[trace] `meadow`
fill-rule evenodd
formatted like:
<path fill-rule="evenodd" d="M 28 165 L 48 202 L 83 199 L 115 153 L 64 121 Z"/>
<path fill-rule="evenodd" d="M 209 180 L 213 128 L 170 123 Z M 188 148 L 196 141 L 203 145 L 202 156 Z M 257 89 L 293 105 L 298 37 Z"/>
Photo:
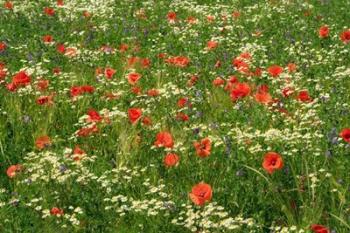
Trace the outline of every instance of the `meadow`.
<path fill-rule="evenodd" d="M 350 1 L 343 0 L 58 0 L 0 0 L 0 232 L 63 233 L 101 232 L 106 233 L 288 233 L 349 233 L 350 227 Z"/>

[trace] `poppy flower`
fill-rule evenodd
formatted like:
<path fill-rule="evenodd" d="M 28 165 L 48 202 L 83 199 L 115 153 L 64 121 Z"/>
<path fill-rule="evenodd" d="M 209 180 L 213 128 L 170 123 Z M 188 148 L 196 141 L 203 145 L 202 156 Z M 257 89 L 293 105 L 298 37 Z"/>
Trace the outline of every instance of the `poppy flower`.
<path fill-rule="evenodd" d="M 142 76 L 138 73 L 134 72 L 133 73 L 129 73 L 127 77 L 129 84 L 134 85 L 136 84 L 141 77 Z"/>
<path fill-rule="evenodd" d="M 93 109 L 89 109 L 87 113 L 88 117 L 86 121 L 89 123 L 92 122 L 100 122 L 102 119 L 101 115 L 95 110 Z"/>
<path fill-rule="evenodd" d="M 178 155 L 174 153 L 169 153 L 164 157 L 164 161 L 163 161 L 165 166 L 168 167 L 176 166 L 178 164 L 179 160 L 180 159 Z"/>
<path fill-rule="evenodd" d="M 10 1 L 6 1 L 4 4 L 4 8 L 9 9 L 9 10 L 13 9 L 13 3 Z"/>
<path fill-rule="evenodd" d="M 294 93 L 294 92 L 291 88 L 287 87 L 286 87 L 282 89 L 282 94 L 284 97 L 288 97 Z"/>
<path fill-rule="evenodd" d="M 221 79 L 223 78 L 218 77 L 214 79 L 212 83 L 213 83 L 214 86 L 221 86 L 225 84 L 225 80 Z"/>
<path fill-rule="evenodd" d="M 142 109 L 138 108 L 130 108 L 128 111 L 128 115 L 129 119 L 132 124 L 136 123 L 140 118 L 142 115 Z"/>
<path fill-rule="evenodd" d="M 345 31 L 340 34 L 340 39 L 344 42 L 342 43 L 346 44 L 350 42 L 350 29 L 349 29 Z"/>
<path fill-rule="evenodd" d="M 288 72 L 290 73 L 294 73 L 296 71 L 297 67 L 295 63 L 288 63 L 287 68 L 288 68 Z"/>
<path fill-rule="evenodd" d="M 141 63 L 142 68 L 149 68 L 151 64 L 151 63 L 150 59 L 146 58 L 142 58 L 144 59 L 141 59 L 140 63 Z"/>
<path fill-rule="evenodd" d="M 248 96 L 250 94 L 251 90 L 250 86 L 246 83 L 238 83 L 234 85 L 232 90 L 231 91 L 231 99 L 234 101 L 240 98 L 242 98 Z"/>
<path fill-rule="evenodd" d="M 255 95 L 255 100 L 260 103 L 264 104 L 268 104 L 272 102 L 272 98 L 270 94 L 268 92 L 262 91 L 258 91 Z"/>
<path fill-rule="evenodd" d="M 327 229 L 325 226 L 317 224 L 314 224 L 310 226 L 310 229 L 315 233 L 329 233 L 328 227 Z"/>
<path fill-rule="evenodd" d="M 140 95 L 142 90 L 141 89 L 141 88 L 137 86 L 133 86 L 131 89 L 131 92 L 137 95 Z"/>
<path fill-rule="evenodd" d="M 319 37 L 321 38 L 325 38 L 329 36 L 329 27 L 325 25 L 323 26 L 321 26 L 319 30 Z"/>
<path fill-rule="evenodd" d="M 156 136 L 156 142 L 155 140 L 154 144 L 156 147 L 161 147 L 172 148 L 174 144 L 172 136 L 169 132 L 165 131 L 161 132 L 159 132 Z"/>
<path fill-rule="evenodd" d="M 190 59 L 188 57 L 182 56 L 173 56 L 175 57 L 171 57 L 165 60 L 165 62 L 166 62 L 175 66 L 178 67 L 184 68 L 184 67 L 188 66 L 189 62 L 190 64 Z"/>
<path fill-rule="evenodd" d="M 0 42 L 0 52 L 4 51 L 6 48 L 7 47 L 5 43 L 4 42 Z"/>
<path fill-rule="evenodd" d="M 87 137 L 93 134 L 94 133 L 98 132 L 98 129 L 95 123 L 93 126 L 84 127 L 78 130 L 77 135 L 80 137 Z"/>
<path fill-rule="evenodd" d="M 18 172 L 19 172 L 23 169 L 22 165 L 18 164 L 14 165 L 11 165 L 10 168 L 9 166 L 6 172 L 7 176 L 10 178 L 14 178 Z"/>
<path fill-rule="evenodd" d="M 233 59 L 232 64 L 238 71 L 245 73 L 249 71 L 249 64 L 243 60 L 245 59 L 243 58 L 240 57 Z"/>
<path fill-rule="evenodd" d="M 152 123 L 151 119 L 149 118 L 151 117 L 146 117 L 148 116 L 144 117 L 142 120 L 142 123 L 147 126 L 151 125 Z"/>
<path fill-rule="evenodd" d="M 275 170 L 279 170 L 283 168 L 284 165 L 283 162 L 282 158 L 278 153 L 274 152 L 269 152 L 265 154 L 263 163 L 262 165 L 265 170 L 270 174 L 272 174 Z"/>
<path fill-rule="evenodd" d="M 185 107 L 188 102 L 188 98 L 184 97 L 180 98 L 177 102 L 177 106 L 180 108 L 181 108 Z"/>
<path fill-rule="evenodd" d="M 174 22 L 175 22 L 177 16 L 175 12 L 171 11 L 169 13 L 168 11 L 167 17 L 168 21 L 173 23 Z"/>
<path fill-rule="evenodd" d="M 147 95 L 150 96 L 154 97 L 159 95 L 159 91 L 156 89 L 151 89 L 147 91 Z"/>
<path fill-rule="evenodd" d="M 190 194 L 189 192 L 189 196 L 192 202 L 196 205 L 202 206 L 203 205 L 207 202 L 209 202 L 212 198 L 212 189 L 210 185 L 203 182 L 201 182 L 192 187 L 192 190 Z"/>
<path fill-rule="evenodd" d="M 205 47 L 209 50 L 215 49 L 218 45 L 218 42 L 214 41 L 208 41 L 207 43 L 207 47 Z"/>
<path fill-rule="evenodd" d="M 111 79 L 116 72 L 116 70 L 111 68 L 107 68 L 104 70 L 104 74 L 107 79 Z"/>
<path fill-rule="evenodd" d="M 209 15 L 206 17 L 208 22 L 213 22 L 215 19 L 215 17 L 211 15 Z"/>
<path fill-rule="evenodd" d="M 15 84 L 13 85 L 20 86 L 25 86 L 29 84 L 31 80 L 31 78 L 27 75 L 25 71 L 22 71 L 18 73 L 13 77 L 12 82 L 13 83 Z"/>
<path fill-rule="evenodd" d="M 52 105 L 53 103 L 53 95 L 48 95 L 50 96 L 41 96 L 36 99 L 36 103 L 39 105 Z"/>
<path fill-rule="evenodd" d="M 62 0 L 57 0 L 57 3 L 56 1 L 57 6 L 63 6 L 64 5 L 64 1 Z"/>
<path fill-rule="evenodd" d="M 42 39 L 44 43 L 49 43 L 53 42 L 53 37 L 50 35 L 45 35 L 45 37 L 44 35 Z"/>
<path fill-rule="evenodd" d="M 283 72 L 283 68 L 281 66 L 275 65 L 271 65 L 273 66 L 270 66 L 267 70 L 269 74 L 273 77 L 277 77 Z"/>
<path fill-rule="evenodd" d="M 177 112 L 176 119 L 183 121 L 184 121 L 184 122 L 189 120 L 189 116 L 186 114 L 182 112 L 179 112 L 178 114 Z"/>
<path fill-rule="evenodd" d="M 64 215 L 64 211 L 61 209 L 57 207 L 53 207 L 50 211 L 50 214 L 56 216 L 60 216 Z"/>
<path fill-rule="evenodd" d="M 64 55 L 68 57 L 72 57 L 76 56 L 78 51 L 76 50 L 78 49 L 71 47 L 67 47 L 69 48 L 66 48 Z"/>
<path fill-rule="evenodd" d="M 307 90 L 303 90 L 299 92 L 297 98 L 299 101 L 306 102 L 311 102 L 312 100 L 312 99 L 309 95 L 308 91 Z"/>
<path fill-rule="evenodd" d="M 196 152 L 196 153 L 199 157 L 204 158 L 209 156 L 211 152 L 211 142 L 209 138 L 205 138 L 200 141 L 201 142 L 195 141 L 193 144 L 195 148 Z"/>
<path fill-rule="evenodd" d="M 77 145 L 76 145 L 73 151 L 73 160 L 76 161 L 80 161 L 86 154 L 87 153 L 83 150 Z"/>
<path fill-rule="evenodd" d="M 345 141 L 349 143 L 350 143 L 350 128 L 345 128 L 340 132 L 339 136 Z"/>
<path fill-rule="evenodd" d="M 38 84 L 36 84 L 38 89 L 41 91 L 43 91 L 47 89 L 49 85 L 49 80 L 41 79 L 36 83 Z"/>
<path fill-rule="evenodd" d="M 50 146 L 52 144 L 51 141 L 50 136 L 49 138 L 46 134 L 45 136 L 41 136 L 36 139 L 35 144 L 37 148 L 41 150 L 45 148 L 46 147 Z"/>
<path fill-rule="evenodd" d="M 44 13 L 49 16 L 53 16 L 55 14 L 55 10 L 53 8 L 49 7 L 45 7 L 44 9 Z"/>
<path fill-rule="evenodd" d="M 124 52 L 128 50 L 129 48 L 130 47 L 126 44 L 121 44 L 119 47 L 119 51 L 122 52 Z"/>

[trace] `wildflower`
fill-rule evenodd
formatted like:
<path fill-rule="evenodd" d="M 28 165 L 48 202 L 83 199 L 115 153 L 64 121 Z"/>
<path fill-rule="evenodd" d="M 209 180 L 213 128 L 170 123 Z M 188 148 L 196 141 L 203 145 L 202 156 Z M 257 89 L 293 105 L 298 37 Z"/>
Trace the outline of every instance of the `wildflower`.
<path fill-rule="evenodd" d="M 128 111 L 128 116 L 131 123 L 134 124 L 139 120 L 142 115 L 142 109 L 138 108 L 130 108 Z"/>
<path fill-rule="evenodd" d="M 199 142 L 197 141 L 193 143 L 194 146 L 196 150 L 196 154 L 200 157 L 202 158 L 207 157 L 210 155 L 211 151 L 211 142 L 209 138 L 204 138 Z"/>
<path fill-rule="evenodd" d="M 327 229 L 325 226 L 316 224 L 312 224 L 314 225 L 310 225 L 312 226 L 310 227 L 313 232 L 316 233 L 329 233 L 328 227 Z"/>
<path fill-rule="evenodd" d="M 17 172 L 19 172 L 23 169 L 22 165 L 18 164 L 14 165 L 11 165 L 10 168 L 9 166 L 6 172 L 7 176 L 10 178 L 14 178 L 16 176 Z"/>
<path fill-rule="evenodd" d="M 174 153 L 169 153 L 164 157 L 164 161 L 163 161 L 165 166 L 168 167 L 176 166 L 178 164 L 179 160 L 180 159 L 178 155 Z"/>
<path fill-rule="evenodd" d="M 42 136 L 41 136 L 37 138 L 35 142 L 35 146 L 40 150 L 44 149 L 46 147 L 50 146 L 52 144 L 51 141 L 50 137 L 46 135 Z"/>
<path fill-rule="evenodd" d="M 64 211 L 61 209 L 57 207 L 53 207 L 50 211 L 50 214 L 56 216 L 60 216 L 64 214 Z"/>
<path fill-rule="evenodd" d="M 212 198 L 212 189 L 210 185 L 203 182 L 201 182 L 194 186 L 193 187 L 191 192 L 189 195 L 190 198 L 192 202 L 196 205 L 202 206 L 203 205 L 207 202 L 209 202 Z"/>
<path fill-rule="evenodd" d="M 345 141 L 349 143 L 350 143 L 350 128 L 345 128 L 340 132 L 339 136 Z"/>
<path fill-rule="evenodd" d="M 167 148 L 172 148 L 174 144 L 172 136 L 169 132 L 165 131 L 161 132 L 159 132 L 156 136 L 156 141 L 154 143 L 155 146 L 158 147 L 163 147 L 163 146 Z"/>
<path fill-rule="evenodd" d="M 329 27 L 325 25 L 323 26 L 321 26 L 319 30 L 319 37 L 321 38 L 325 38 L 329 36 Z"/>
<path fill-rule="evenodd" d="M 281 66 L 275 65 L 271 65 L 273 66 L 270 66 L 267 70 L 269 74 L 273 77 L 277 77 L 283 72 L 283 68 Z"/>
<path fill-rule="evenodd" d="M 265 170 L 270 174 L 272 174 L 275 170 L 279 170 L 282 169 L 284 164 L 283 163 L 282 157 L 277 153 L 275 152 L 269 152 L 265 154 L 263 163 L 262 165 Z"/>
<path fill-rule="evenodd" d="M 350 29 L 349 29 L 345 31 L 343 31 L 340 35 L 340 39 L 344 42 L 342 43 L 346 44 L 350 42 Z"/>

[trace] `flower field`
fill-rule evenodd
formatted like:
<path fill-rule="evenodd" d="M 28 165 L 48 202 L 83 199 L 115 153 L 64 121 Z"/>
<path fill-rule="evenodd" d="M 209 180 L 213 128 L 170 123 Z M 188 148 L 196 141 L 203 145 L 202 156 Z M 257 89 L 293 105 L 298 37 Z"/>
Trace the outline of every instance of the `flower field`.
<path fill-rule="evenodd" d="M 342 0 L 144 0 L 0 0 L 0 232 L 67 233 L 73 232 L 134 233 L 220 233 L 224 232 L 285 233 L 350 233 L 350 1 Z"/>

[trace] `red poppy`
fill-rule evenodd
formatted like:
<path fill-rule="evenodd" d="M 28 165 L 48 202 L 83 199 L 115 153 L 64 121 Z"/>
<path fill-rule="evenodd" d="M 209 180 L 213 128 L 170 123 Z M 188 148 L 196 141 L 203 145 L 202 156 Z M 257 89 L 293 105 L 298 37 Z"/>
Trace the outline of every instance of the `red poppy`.
<path fill-rule="evenodd" d="M 37 88 L 41 91 L 43 91 L 47 89 L 49 85 L 49 80 L 41 79 L 37 82 Z"/>
<path fill-rule="evenodd" d="M 6 1 L 4 4 L 4 8 L 9 9 L 9 10 L 13 9 L 13 3 L 10 1 Z"/>
<path fill-rule="evenodd" d="M 57 6 L 63 6 L 64 5 L 64 1 L 62 0 L 57 0 Z"/>
<path fill-rule="evenodd" d="M 150 96 L 154 97 L 159 95 L 159 91 L 156 89 L 151 89 L 147 91 L 147 95 Z"/>
<path fill-rule="evenodd" d="M 49 138 L 46 134 L 45 136 L 41 136 L 37 138 L 35 142 L 35 146 L 40 150 L 44 149 L 46 147 L 50 146 L 52 143 L 50 137 Z"/>
<path fill-rule="evenodd" d="M 202 206 L 203 205 L 207 202 L 209 202 L 212 198 L 212 189 L 210 185 L 203 182 L 201 182 L 192 187 L 192 190 L 189 196 L 192 202 L 196 205 Z"/>
<path fill-rule="evenodd" d="M 137 94 L 135 95 L 140 95 L 142 90 L 141 89 L 141 88 L 137 86 L 133 86 L 131 89 L 132 93 Z"/>
<path fill-rule="evenodd" d="M 44 9 L 44 13 L 49 16 L 53 16 L 55 14 L 55 10 L 53 8 L 49 7 L 45 7 Z"/>
<path fill-rule="evenodd" d="M 111 79 L 116 72 L 116 70 L 108 67 L 108 69 L 107 67 L 104 71 L 104 74 L 107 79 Z"/>
<path fill-rule="evenodd" d="M 287 66 L 289 74 L 290 73 L 294 73 L 296 71 L 297 67 L 295 63 L 289 63 Z"/>
<path fill-rule="evenodd" d="M 273 66 L 270 66 L 267 70 L 269 74 L 273 77 L 277 77 L 283 72 L 283 68 L 281 66 L 275 65 L 271 65 Z"/>
<path fill-rule="evenodd" d="M 4 42 L 0 42 L 0 52 L 4 51 L 6 48 L 7 47 L 5 43 Z"/>
<path fill-rule="evenodd" d="M 14 165 L 11 165 L 10 168 L 9 166 L 6 172 L 7 176 L 10 178 L 14 178 L 18 172 L 19 172 L 23 169 L 22 165 L 18 164 Z"/>
<path fill-rule="evenodd" d="M 212 83 L 213 83 L 214 86 L 221 86 L 225 84 L 225 80 L 221 79 L 223 78 L 218 77 L 214 79 Z"/>
<path fill-rule="evenodd" d="M 345 31 L 340 34 L 340 38 L 343 42 L 344 43 L 346 44 L 350 42 L 350 29 L 349 29 Z"/>
<path fill-rule="evenodd" d="M 319 30 L 319 37 L 321 38 L 325 38 L 329 36 L 329 27 L 325 25 L 323 26 L 321 26 Z"/>
<path fill-rule="evenodd" d="M 41 96 L 37 98 L 36 103 L 39 105 L 43 105 L 47 104 L 48 105 L 52 105 L 53 103 L 53 95 L 48 95 L 50 96 Z"/>
<path fill-rule="evenodd" d="M 235 68 L 239 71 L 245 73 L 247 73 L 249 70 L 249 64 L 243 60 L 245 59 L 243 58 L 240 57 L 233 59 L 232 63 Z"/>
<path fill-rule="evenodd" d="M 350 128 L 345 128 L 340 132 L 339 136 L 345 141 L 349 143 L 350 143 Z"/>
<path fill-rule="evenodd" d="M 207 49 L 210 50 L 214 49 L 218 46 L 218 42 L 214 41 L 208 41 L 207 44 Z"/>
<path fill-rule="evenodd" d="M 169 13 L 168 11 L 167 18 L 169 22 L 174 22 L 176 19 L 176 13 L 172 11 L 170 11 Z"/>
<path fill-rule="evenodd" d="M 11 84 L 14 90 L 15 90 L 19 87 L 26 86 L 30 84 L 31 78 L 27 75 L 25 71 L 21 71 L 19 72 L 13 76 Z"/>
<path fill-rule="evenodd" d="M 138 73 L 134 72 L 133 73 L 129 73 L 128 76 L 128 80 L 129 84 L 134 85 L 136 84 L 141 77 L 142 76 Z"/>
<path fill-rule="evenodd" d="M 138 108 L 130 108 L 128 111 L 128 115 L 129 119 L 132 124 L 136 123 L 140 118 L 142 115 L 142 109 Z"/>
<path fill-rule="evenodd" d="M 53 207 L 50 211 L 50 214 L 56 216 L 60 216 L 64 214 L 64 211 L 61 209 L 57 207 Z"/>
<path fill-rule="evenodd" d="M 181 108 L 185 107 L 188 102 L 188 98 L 184 97 L 180 98 L 177 102 L 177 106 L 180 108 Z"/>
<path fill-rule="evenodd" d="M 156 136 L 156 141 L 154 143 L 155 146 L 158 147 L 163 147 L 163 146 L 167 148 L 172 148 L 174 144 L 172 136 L 169 132 L 165 131 L 161 132 L 159 132 Z"/>
<path fill-rule="evenodd" d="M 303 90 L 299 92 L 297 98 L 299 101 L 306 102 L 311 102 L 312 100 L 312 99 L 309 95 L 308 91 L 307 90 Z"/>
<path fill-rule="evenodd" d="M 142 120 L 142 123 L 147 126 L 151 125 L 152 123 L 151 119 L 149 118 L 151 117 L 146 117 L 148 116 L 144 117 Z"/>
<path fill-rule="evenodd" d="M 149 68 L 151 64 L 151 63 L 150 59 L 146 58 L 142 58 L 144 59 L 141 59 L 140 63 L 141 63 L 142 68 Z"/>
<path fill-rule="evenodd" d="M 95 123 L 93 126 L 85 127 L 81 128 L 77 133 L 78 136 L 81 137 L 86 137 L 92 135 L 94 133 L 98 132 L 98 129 Z"/>
<path fill-rule="evenodd" d="M 201 142 L 195 141 L 193 144 L 196 150 L 196 153 L 199 157 L 204 158 L 209 156 L 211 152 L 211 142 L 209 138 L 205 138 L 200 141 Z"/>
<path fill-rule="evenodd" d="M 327 229 L 325 226 L 316 224 L 314 224 L 310 226 L 311 230 L 315 233 L 329 233 L 328 227 Z"/>
<path fill-rule="evenodd" d="M 176 166 L 178 164 L 179 160 L 180 159 L 178 155 L 174 153 L 169 153 L 164 157 L 164 161 L 163 161 L 165 166 L 168 167 Z"/>
<path fill-rule="evenodd" d="M 88 117 L 86 121 L 89 123 L 92 122 L 100 122 L 102 119 L 101 115 L 95 110 L 93 109 L 89 109 L 87 113 Z"/>
<path fill-rule="evenodd" d="M 53 42 L 53 37 L 50 35 L 45 35 L 45 37 L 44 35 L 42 39 L 44 43 L 49 43 Z"/>
<path fill-rule="evenodd" d="M 262 165 L 265 170 L 270 174 L 272 174 L 275 170 L 279 170 L 282 169 L 284 164 L 283 163 L 282 157 L 277 153 L 273 152 L 269 152 L 265 154 L 263 163 Z"/>
<path fill-rule="evenodd" d="M 87 153 L 83 150 L 77 145 L 76 145 L 73 151 L 73 160 L 76 161 L 80 161 L 86 154 Z"/>
<path fill-rule="evenodd" d="M 250 94 L 251 90 L 250 86 L 246 83 L 238 83 L 234 85 L 232 90 L 231 93 L 231 99 L 234 101 L 240 98 L 242 98 L 248 96 Z"/>
<path fill-rule="evenodd" d="M 177 112 L 176 119 L 183 121 L 184 121 L 184 122 L 189 120 L 189 116 L 186 114 L 182 112 L 179 112 L 178 114 Z"/>
<path fill-rule="evenodd" d="M 128 50 L 129 46 L 126 44 L 121 44 L 119 47 L 119 51 L 122 52 L 124 52 Z"/>
<path fill-rule="evenodd" d="M 177 67 L 181 67 L 182 68 L 188 66 L 189 62 L 190 64 L 190 59 L 188 57 L 182 56 L 173 56 L 175 57 L 171 57 L 165 60 L 165 62 L 166 62 L 173 65 Z"/>
<path fill-rule="evenodd" d="M 282 90 L 282 94 L 284 97 L 288 97 L 294 93 L 294 92 L 291 88 L 287 87 L 286 87 Z"/>
<path fill-rule="evenodd" d="M 268 104 L 272 102 L 272 98 L 270 94 L 268 92 L 262 91 L 258 91 L 255 95 L 255 100 L 260 103 L 264 104 Z"/>

